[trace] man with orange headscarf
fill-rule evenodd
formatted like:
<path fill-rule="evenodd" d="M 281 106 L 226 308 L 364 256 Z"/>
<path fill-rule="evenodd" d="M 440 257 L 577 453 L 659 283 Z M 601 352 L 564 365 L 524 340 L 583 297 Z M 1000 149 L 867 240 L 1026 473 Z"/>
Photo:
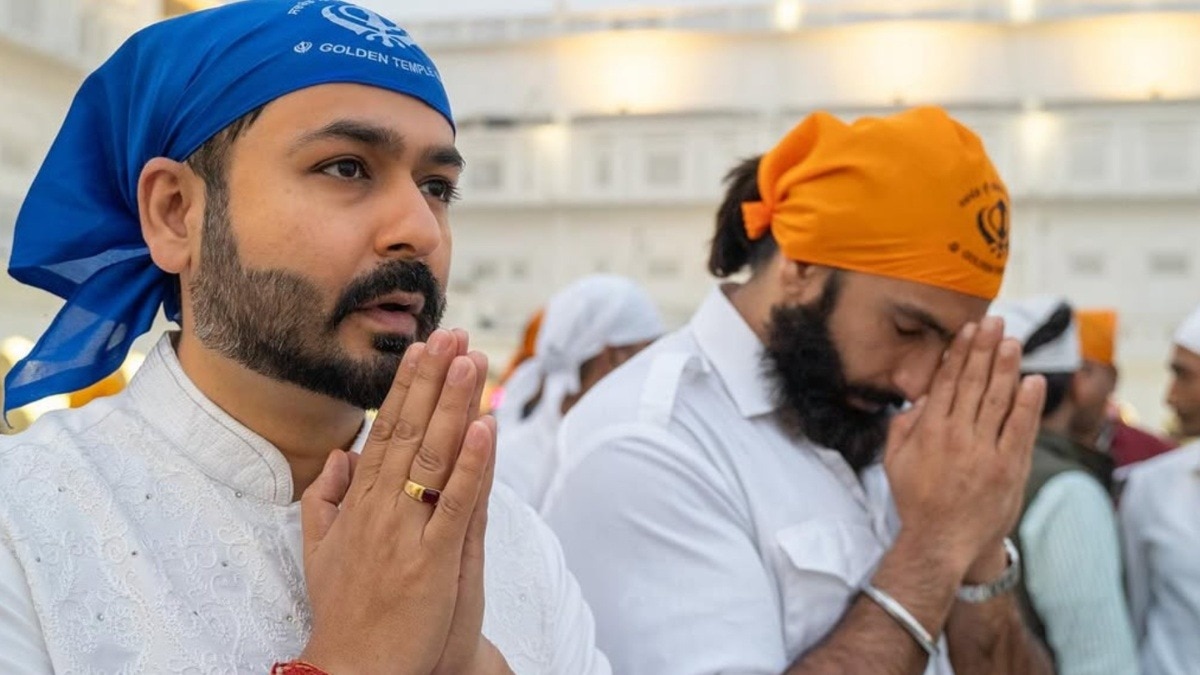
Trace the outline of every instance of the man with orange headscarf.
<path fill-rule="evenodd" d="M 1117 313 L 1111 309 L 1088 309 L 1077 312 L 1082 361 L 1081 369 L 1076 373 L 1072 389 L 1076 402 L 1076 411 L 1071 423 L 1072 434 L 1077 442 L 1110 455 L 1118 469 L 1151 458 L 1171 449 L 1175 446 L 1147 432 L 1127 424 L 1113 411 L 1111 401 L 1117 385 L 1118 375 L 1115 360 L 1115 344 L 1117 329 Z"/>
<path fill-rule="evenodd" d="M 627 675 L 768 674 L 1048 673 L 1046 652 L 1025 628 L 1011 592 L 1019 579 L 1019 557 L 1006 537 L 1017 517 L 1045 391 L 1043 377 L 1020 378 L 1020 344 L 1003 338 L 1003 321 L 984 316 L 1001 283 L 1009 246 L 1009 196 L 977 137 L 938 108 L 921 108 L 848 124 L 821 112 L 806 118 L 771 151 L 734 169 L 718 217 L 708 269 L 722 279 L 749 268 L 749 279 L 715 288 L 686 327 L 660 340 L 594 388 L 568 415 L 559 436 L 561 464 L 544 509 L 597 616 L 598 638 L 617 671 Z"/>

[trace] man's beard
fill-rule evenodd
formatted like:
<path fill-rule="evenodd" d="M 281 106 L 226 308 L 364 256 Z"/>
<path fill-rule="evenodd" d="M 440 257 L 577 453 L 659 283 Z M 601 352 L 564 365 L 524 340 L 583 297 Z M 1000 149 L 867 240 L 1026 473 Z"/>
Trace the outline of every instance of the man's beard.
<path fill-rule="evenodd" d="M 228 214 L 227 192 L 221 187 L 209 190 L 209 206 L 205 214 L 201 248 L 201 267 L 189 287 L 192 295 L 196 336 L 203 345 L 257 373 L 366 409 L 377 409 L 386 397 L 404 352 L 415 341 L 424 341 L 439 325 L 445 306 L 444 292 L 429 268 L 422 262 L 390 261 L 353 280 L 344 290 L 329 315 L 323 315 L 323 294 L 318 286 L 299 273 L 280 269 L 250 269 L 242 265 Z M 416 335 L 376 334 L 372 340 L 376 353 L 364 359 L 351 356 L 337 340 L 337 327 L 356 310 L 385 295 L 397 292 L 421 293 L 426 303 L 417 317 Z"/>
<path fill-rule="evenodd" d="M 764 360 L 764 368 L 773 384 L 778 418 L 788 432 L 839 452 L 856 472 L 876 460 L 886 441 L 888 426 L 894 408 L 904 405 L 904 397 L 896 392 L 847 382 L 840 356 L 829 333 L 828 323 L 840 292 L 840 276 L 833 275 L 815 306 L 779 305 L 772 309 Z M 849 404 L 852 398 L 881 405 L 874 413 Z"/>

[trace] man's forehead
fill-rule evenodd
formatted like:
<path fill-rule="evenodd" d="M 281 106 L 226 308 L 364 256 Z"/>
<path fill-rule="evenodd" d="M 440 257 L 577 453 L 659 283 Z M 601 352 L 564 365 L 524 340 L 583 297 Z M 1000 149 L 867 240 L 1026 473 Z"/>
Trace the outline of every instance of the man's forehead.
<path fill-rule="evenodd" d="M 263 108 L 261 120 L 277 140 L 289 143 L 320 130 L 340 123 L 351 122 L 385 132 L 392 136 L 403 139 L 413 147 L 432 145 L 453 145 L 455 136 L 453 129 L 442 115 L 418 99 L 404 94 L 366 85 L 338 83 L 317 85 L 292 92 L 272 101 Z"/>
<path fill-rule="evenodd" d="M 1200 355 L 1180 345 L 1175 345 L 1173 351 L 1171 362 L 1172 367 L 1191 372 L 1200 371 Z"/>

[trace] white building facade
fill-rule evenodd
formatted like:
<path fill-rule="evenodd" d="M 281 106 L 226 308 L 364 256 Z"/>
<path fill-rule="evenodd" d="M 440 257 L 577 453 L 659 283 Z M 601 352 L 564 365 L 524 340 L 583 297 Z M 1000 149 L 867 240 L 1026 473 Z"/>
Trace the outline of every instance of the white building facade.
<path fill-rule="evenodd" d="M 1121 393 L 1151 425 L 1159 423 L 1171 331 L 1200 296 L 1200 2 L 1087 0 L 784 0 L 579 12 L 558 1 L 556 11 L 494 19 L 404 21 L 404 1 L 365 1 L 403 22 L 437 62 L 450 89 L 468 169 L 454 219 L 456 249 L 448 320 L 469 329 L 501 364 L 526 318 L 555 289 L 582 274 L 607 270 L 643 281 L 675 325 L 685 320 L 713 283 L 704 269 L 723 174 L 741 158 L 761 153 L 811 110 L 826 109 L 849 118 L 924 103 L 941 104 L 981 134 L 1013 194 L 1015 240 L 1005 294 L 1064 293 L 1080 306 L 1111 305 L 1122 315 L 1118 354 L 1123 370 Z M 0 217 L 6 245 L 16 208 L 91 58 L 86 47 L 71 53 L 56 28 L 41 42 L 12 39 L 13 17 L 26 5 L 104 6 L 108 28 L 93 33 L 116 36 L 151 19 L 158 3 L 0 0 Z M 0 336 L 19 331 L 33 337 L 54 307 L 17 290 L 10 279 L 0 280 Z M 68 24 L 85 47 L 111 38 L 84 38 L 93 19 Z"/>

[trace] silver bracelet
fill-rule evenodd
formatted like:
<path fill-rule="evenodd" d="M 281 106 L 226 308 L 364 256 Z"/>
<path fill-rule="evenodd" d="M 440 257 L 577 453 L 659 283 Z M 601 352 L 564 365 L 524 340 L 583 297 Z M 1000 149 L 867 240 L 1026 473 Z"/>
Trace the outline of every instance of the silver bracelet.
<path fill-rule="evenodd" d="M 910 634 L 910 635 L 927 654 L 931 658 L 938 654 L 939 648 L 937 643 L 930 634 L 908 610 L 890 595 L 867 582 L 861 589 L 862 593 L 873 601 L 885 612 Z"/>

